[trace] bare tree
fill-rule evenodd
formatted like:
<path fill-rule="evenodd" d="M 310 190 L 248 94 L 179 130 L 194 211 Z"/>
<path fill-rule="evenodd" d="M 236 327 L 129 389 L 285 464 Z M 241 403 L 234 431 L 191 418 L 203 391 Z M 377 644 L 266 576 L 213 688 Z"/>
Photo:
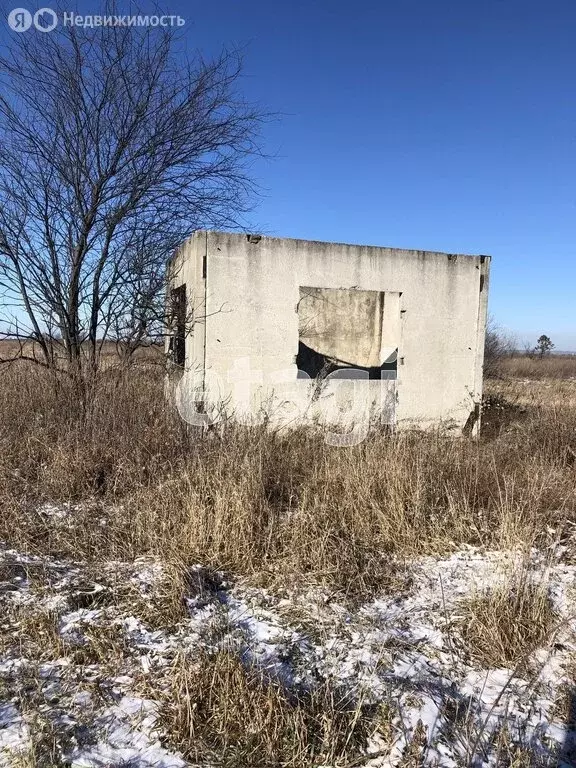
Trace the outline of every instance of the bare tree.
<path fill-rule="evenodd" d="M 0 61 L 0 293 L 4 334 L 18 337 L 23 343 L 18 353 L 51 368 L 62 367 L 80 379 L 98 368 L 104 339 L 127 338 L 132 345 L 147 337 L 163 314 L 162 291 L 167 257 L 196 227 L 237 227 L 254 191 L 249 172 L 249 161 L 256 151 L 261 113 L 237 97 L 241 63 L 236 53 L 225 53 L 213 60 L 183 58 L 175 32 L 169 28 L 61 26 L 51 34 L 14 34 L 9 51 Z"/>
<path fill-rule="evenodd" d="M 492 316 L 490 316 L 487 323 L 484 350 L 484 375 L 489 378 L 498 378 L 502 376 L 502 366 L 503 360 L 513 355 L 517 347 L 517 343 L 516 339 L 501 328 Z"/>

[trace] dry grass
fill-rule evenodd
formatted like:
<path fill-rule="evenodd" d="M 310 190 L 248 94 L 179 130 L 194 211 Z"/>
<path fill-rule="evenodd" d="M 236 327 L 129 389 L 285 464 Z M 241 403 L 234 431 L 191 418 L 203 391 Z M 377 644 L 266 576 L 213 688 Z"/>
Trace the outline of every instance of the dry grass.
<path fill-rule="evenodd" d="M 297 694 L 286 692 L 278 682 L 265 679 L 260 671 L 244 662 L 228 651 L 220 651 L 211 655 L 206 654 L 194 659 L 178 657 L 170 676 L 171 687 L 166 695 L 163 711 L 164 730 L 170 735 L 171 745 L 181 751 L 189 760 L 209 763 L 214 760 L 221 766 L 261 768 L 276 766 L 296 768 L 307 765 L 346 765 L 366 747 L 368 738 L 376 731 L 389 734 L 390 712 L 386 709 L 354 702 L 325 685 L 314 691 Z"/>
<path fill-rule="evenodd" d="M 508 728 L 502 727 L 495 736 L 495 750 L 494 765 L 498 768 L 556 768 L 558 763 L 538 754 L 528 746 L 522 746 L 517 744 L 517 739 L 512 738 Z"/>
<path fill-rule="evenodd" d="M 3 702 L 12 702 L 21 716 L 29 737 L 19 750 L 9 752 L 0 750 L 0 760 L 11 768 L 68 768 L 71 762 L 64 756 L 86 737 L 86 727 L 94 714 L 90 705 L 84 707 L 82 712 L 76 712 L 76 721 L 66 717 L 60 706 L 75 690 L 74 686 L 66 684 L 55 694 L 50 681 L 43 675 L 38 665 L 26 665 L 11 679 L 0 678 L 1 692 Z"/>
<path fill-rule="evenodd" d="M 0 537 L 17 548 L 90 559 L 130 559 L 145 554 L 160 555 L 163 561 L 175 563 L 175 582 L 182 582 L 181 563 L 197 562 L 265 580 L 301 579 L 329 584 L 351 596 L 397 587 L 402 559 L 426 553 L 438 553 L 463 544 L 505 547 L 526 543 L 548 543 L 550 528 L 561 538 L 576 521 L 576 401 L 552 397 L 557 386 L 576 388 L 573 382 L 555 382 L 536 399 L 511 411 L 478 441 L 450 439 L 440 433 L 375 434 L 358 446 L 345 449 L 326 445 L 321 435 L 300 429 L 280 434 L 260 428 L 229 427 L 202 440 L 165 405 L 161 372 L 155 366 L 139 366 L 123 371 L 107 370 L 82 414 L 67 408 L 65 382 L 54 387 L 43 371 L 16 364 L 4 370 L 0 398 L 0 500 L 4 513 L 0 521 Z M 50 518 L 37 511 L 41 502 L 83 502 L 66 519 Z M 508 384 L 505 395 L 508 402 L 521 402 Z M 178 615 L 179 596 L 170 610 Z"/>
<path fill-rule="evenodd" d="M 426 729 L 421 720 L 419 720 L 415 727 L 413 736 L 410 740 L 399 764 L 399 768 L 421 768 L 424 764 L 424 759 L 427 743 L 427 738 Z"/>
<path fill-rule="evenodd" d="M 464 617 L 461 630 L 468 651 L 484 668 L 515 667 L 527 663 L 532 652 L 547 642 L 558 621 L 553 610 L 546 583 L 534 581 L 534 574 L 526 563 L 517 568 L 497 587 L 475 596 L 464 605 Z"/>
<path fill-rule="evenodd" d="M 104 572 L 95 563 L 93 568 L 89 567 L 79 582 L 74 584 L 74 591 L 67 600 L 71 609 L 107 608 L 111 607 L 123 614 L 135 616 L 151 630 L 162 629 L 171 629 L 188 615 L 185 599 L 197 596 L 199 587 L 185 565 L 173 559 L 166 562 L 155 580 L 153 589 L 143 593 L 141 584 L 136 580 L 130 578 L 131 574 L 125 570 Z"/>
<path fill-rule="evenodd" d="M 36 607 L 32 607 L 25 605 L 0 605 L 2 612 L 2 626 L 0 630 L 0 652 L 13 651 L 15 646 L 15 638 L 17 638 L 19 655 L 37 661 L 43 661 L 54 660 L 63 655 L 64 645 L 58 631 L 58 616 L 52 612 L 44 610 L 38 611 Z"/>
<path fill-rule="evenodd" d="M 499 361 L 498 371 L 500 376 L 515 378 L 536 380 L 543 379 L 576 379 L 576 355 L 558 355 L 554 354 L 540 358 L 535 356 L 531 357 L 527 355 L 517 355 L 505 358 Z"/>
<path fill-rule="evenodd" d="M 165 403 L 161 370 L 147 362 L 122 371 L 109 366 L 95 386 L 92 399 L 78 407 L 68 407 L 70 393 L 64 381 L 54 382 L 42 370 L 19 364 L 0 371 L 0 539 L 21 551 L 87 561 L 70 590 L 69 608 L 113 608 L 139 617 L 150 629 L 175 627 L 187 614 L 185 599 L 218 589 L 212 571 L 219 569 L 268 584 L 322 583 L 350 599 L 364 599 L 383 590 L 404 588 L 403 562 L 418 555 L 443 553 L 467 545 L 501 548 L 544 546 L 560 541 L 567 546 L 566 557 L 574 559 L 576 519 L 576 381 L 543 377 L 539 382 L 491 381 L 483 436 L 477 441 L 449 438 L 440 431 L 428 433 L 373 434 L 360 445 L 345 449 L 325 445 L 322 435 L 301 429 L 282 433 L 256 428 L 230 426 L 204 437 L 187 428 Z M 236 768 L 266 766 L 356 765 L 371 734 L 378 732 L 382 744 L 393 740 L 393 711 L 364 704 L 360 693 L 353 702 L 326 682 L 313 691 L 288 691 L 232 652 L 222 651 L 195 657 L 181 656 L 149 694 L 162 703 L 163 725 L 171 744 L 188 758 Z M 515 573 L 500 589 L 477 596 L 464 606 L 467 618 L 462 630 L 468 652 L 483 665 L 516 667 L 535 646 L 546 644 L 555 622 L 544 584 L 534 584 L 526 568 Z M 6 618 L 8 649 L 17 630 L 26 656 L 39 661 L 67 654 L 74 663 L 120 666 L 131 654 L 121 624 L 84 628 L 85 645 L 63 644 L 53 614 L 29 614 L 22 606 Z M 130 561 L 145 554 L 159 558 L 167 570 L 149 595 L 127 576 L 116 581 L 100 565 L 104 560 Z M 31 567 L 6 561 L 0 570 L 0 589 L 7 590 L 24 578 L 32 588 L 47 577 Z M 499 751 L 502 765 L 521 767 L 531 754 L 503 738 Z M 402 758 L 405 768 L 420 765 L 426 736 L 420 726 Z M 57 751 L 49 728 L 38 725 L 40 753 L 57 764 Z M 40 509 L 43 503 L 72 505 L 66 517 L 51 516 Z M 190 564 L 200 562 L 205 568 L 191 571 Z"/>

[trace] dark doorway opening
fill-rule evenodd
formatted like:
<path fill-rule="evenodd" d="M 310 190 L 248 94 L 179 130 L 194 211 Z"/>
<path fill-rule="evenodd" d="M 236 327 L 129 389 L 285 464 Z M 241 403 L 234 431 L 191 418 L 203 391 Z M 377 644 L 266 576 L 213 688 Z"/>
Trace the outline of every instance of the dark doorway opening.
<path fill-rule="evenodd" d="M 186 360 L 186 312 L 187 308 L 186 295 L 186 285 L 184 284 L 171 290 L 171 295 L 173 331 L 170 343 L 170 349 L 174 364 L 180 367 L 184 367 Z"/>

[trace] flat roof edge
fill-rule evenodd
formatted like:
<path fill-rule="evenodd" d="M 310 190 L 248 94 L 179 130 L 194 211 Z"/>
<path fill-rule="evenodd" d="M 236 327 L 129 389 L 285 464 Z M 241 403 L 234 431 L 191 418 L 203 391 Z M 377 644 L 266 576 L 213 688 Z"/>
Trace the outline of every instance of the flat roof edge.
<path fill-rule="evenodd" d="M 305 244 L 325 246 L 339 246 L 353 248 L 360 248 L 377 250 L 400 251 L 415 254 L 427 254 L 445 256 L 456 256 L 464 258 L 479 258 L 491 260 L 492 256 L 485 254 L 473 254 L 467 253 L 408 248 L 397 246 L 392 246 L 376 245 L 360 243 L 350 243 L 338 241 L 312 240 L 308 239 L 274 236 L 246 231 L 236 232 L 221 230 L 198 229 L 194 231 L 192 237 L 203 234 L 223 236 L 223 237 L 244 238 L 252 236 L 271 241 L 281 242 L 286 241 Z"/>

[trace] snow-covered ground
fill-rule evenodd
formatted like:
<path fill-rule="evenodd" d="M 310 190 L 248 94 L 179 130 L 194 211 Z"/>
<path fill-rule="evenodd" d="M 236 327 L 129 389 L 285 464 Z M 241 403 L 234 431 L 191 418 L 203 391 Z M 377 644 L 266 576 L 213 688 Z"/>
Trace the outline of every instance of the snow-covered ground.
<path fill-rule="evenodd" d="M 459 632 L 462 601 L 502 579 L 517 556 L 509 552 L 461 551 L 443 559 L 426 557 L 409 565 L 410 579 L 400 594 L 385 594 L 354 609 L 322 589 L 275 592 L 216 577 L 198 565 L 191 567 L 193 588 L 187 600 L 187 615 L 169 629 L 156 629 L 142 617 L 162 606 L 164 572 L 162 564 L 149 559 L 95 566 L 34 557 L 4 548 L 0 550 L 0 766 L 25 766 L 33 732 L 54 733 L 62 764 L 82 768 L 179 768 L 189 763 L 168 748 L 158 720 L 159 702 L 141 692 L 154 690 L 146 681 L 152 679 L 160 689 L 177 653 L 214 648 L 220 644 L 237 647 L 246 661 L 287 686 L 312 686 L 325 679 L 363 701 L 388 701 L 393 705 L 393 745 L 376 735 L 369 744 L 364 764 L 373 768 L 398 765 L 416 733 L 424 734 L 424 764 L 434 766 L 496 765 L 495 733 L 506 725 L 512 739 L 529 748 L 540 763 L 561 766 L 576 765 L 567 713 L 557 702 L 576 685 L 573 679 L 576 619 L 575 566 L 563 564 L 559 554 L 541 559 L 534 553 L 534 571 L 545 569 L 551 597 L 561 624 L 546 648 L 539 649 L 525 666 L 527 680 L 515 675 L 514 669 L 483 669 L 474 663 Z M 101 633 L 117 638 L 120 653 L 95 660 L 81 652 Z M 53 616 L 55 633 L 39 624 L 31 635 L 42 639 L 32 651 L 22 616 Z M 370 757 L 386 748 L 389 754 Z M 119 586 L 124 599 L 116 600 Z"/>

